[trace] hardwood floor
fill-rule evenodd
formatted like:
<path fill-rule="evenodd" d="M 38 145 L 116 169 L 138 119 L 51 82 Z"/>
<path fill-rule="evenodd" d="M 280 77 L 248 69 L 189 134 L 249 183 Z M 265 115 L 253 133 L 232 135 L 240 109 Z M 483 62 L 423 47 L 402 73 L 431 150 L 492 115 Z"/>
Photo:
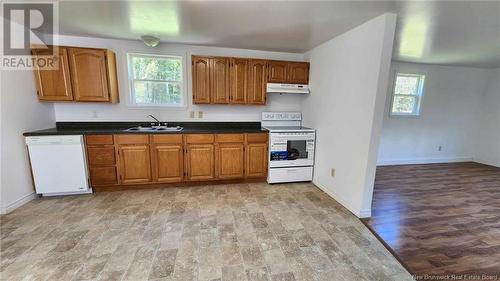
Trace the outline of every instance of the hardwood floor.
<path fill-rule="evenodd" d="M 474 279 L 478 280 L 500 280 L 500 168 L 468 162 L 463 163 L 391 166 L 377 167 L 372 212 L 372 217 L 364 222 L 393 252 L 412 274 L 419 276 L 430 275 L 480 275 L 487 275 L 493 279 Z M 465 276 L 465 280 L 473 280 L 474 276 Z"/>

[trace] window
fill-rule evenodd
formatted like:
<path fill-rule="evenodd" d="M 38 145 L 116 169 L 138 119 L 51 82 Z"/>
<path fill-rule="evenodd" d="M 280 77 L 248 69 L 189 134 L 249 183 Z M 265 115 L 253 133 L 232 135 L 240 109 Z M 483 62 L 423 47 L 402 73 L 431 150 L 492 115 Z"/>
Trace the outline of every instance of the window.
<path fill-rule="evenodd" d="M 182 60 L 182 56 L 164 56 L 154 55 L 128 54 L 128 65 L 130 85 L 130 101 L 132 106 L 153 106 L 176 107 L 180 107 L 184 106 Z"/>
<path fill-rule="evenodd" d="M 394 85 L 394 89 L 392 101 L 391 111 L 391 115 L 402 116 L 420 116 L 420 106 L 423 92 L 423 88 L 425 76 L 418 74 L 396 73 Z"/>

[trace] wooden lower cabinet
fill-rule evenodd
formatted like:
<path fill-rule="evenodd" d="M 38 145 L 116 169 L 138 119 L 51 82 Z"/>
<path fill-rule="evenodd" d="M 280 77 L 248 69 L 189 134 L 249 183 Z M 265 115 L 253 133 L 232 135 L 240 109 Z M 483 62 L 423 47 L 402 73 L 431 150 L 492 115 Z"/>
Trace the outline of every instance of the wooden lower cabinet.
<path fill-rule="evenodd" d="M 214 144 L 186 144 L 186 180 L 191 181 L 196 181 L 211 180 L 215 178 Z"/>
<path fill-rule="evenodd" d="M 100 147 L 89 147 L 87 148 L 88 158 L 88 164 L 91 166 L 100 166 L 98 165 L 110 166 L 114 165 L 116 163 L 115 152 L 114 146 L 102 146 Z"/>
<path fill-rule="evenodd" d="M 233 180 L 249 178 L 265 178 L 267 174 L 267 161 L 268 157 L 267 146 L 268 135 L 264 133 L 254 134 L 156 134 L 148 135 L 140 134 L 96 135 L 86 135 L 87 154 L 89 166 L 91 186 L 138 185 L 156 183 L 169 183 L 198 182 L 224 180 Z"/>
<path fill-rule="evenodd" d="M 136 184 L 143 183 L 147 183 L 151 182 L 151 171 L 150 152 L 149 145 L 120 145 L 118 149 L 119 153 L 120 171 L 120 183 L 127 184 L 133 183 Z"/>
<path fill-rule="evenodd" d="M 219 179 L 223 179 L 244 178 L 244 143 L 217 143 L 217 174 Z"/>
<path fill-rule="evenodd" d="M 153 177 L 153 182 L 167 182 L 171 183 L 178 182 L 182 182 L 184 173 L 184 165 L 183 148 L 181 144 L 158 144 L 152 146 L 151 150 Z"/>
<path fill-rule="evenodd" d="M 119 183 L 118 176 L 116 156 L 116 152 L 112 135 L 87 135 L 85 138 L 87 149 L 87 162 L 89 166 L 90 182 L 92 186 L 101 186 L 116 185 Z"/>
<path fill-rule="evenodd" d="M 118 176 L 116 167 L 114 166 L 92 167 L 93 166 L 89 167 L 90 177 L 90 182 L 92 186 L 114 185 L 118 184 Z"/>
<path fill-rule="evenodd" d="M 246 168 L 245 173 L 246 177 L 265 177 L 267 174 L 268 152 L 267 149 L 267 142 L 265 143 L 248 143 L 246 149 Z"/>

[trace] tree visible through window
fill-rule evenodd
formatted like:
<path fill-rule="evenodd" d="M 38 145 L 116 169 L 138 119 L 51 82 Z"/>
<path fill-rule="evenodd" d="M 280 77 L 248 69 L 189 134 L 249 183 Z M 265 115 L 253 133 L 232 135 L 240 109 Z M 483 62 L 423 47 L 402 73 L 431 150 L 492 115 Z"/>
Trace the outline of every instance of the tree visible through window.
<path fill-rule="evenodd" d="M 128 62 L 131 92 L 131 104 L 139 106 L 184 106 L 182 83 L 182 57 L 174 56 L 164 56 L 133 54 L 128 54 Z"/>
<path fill-rule="evenodd" d="M 391 115 L 403 115 L 418 116 L 420 113 L 420 105 L 422 97 L 423 92 L 423 88 L 425 76 L 416 74 L 397 73 L 395 78 L 394 87 L 391 110 Z"/>

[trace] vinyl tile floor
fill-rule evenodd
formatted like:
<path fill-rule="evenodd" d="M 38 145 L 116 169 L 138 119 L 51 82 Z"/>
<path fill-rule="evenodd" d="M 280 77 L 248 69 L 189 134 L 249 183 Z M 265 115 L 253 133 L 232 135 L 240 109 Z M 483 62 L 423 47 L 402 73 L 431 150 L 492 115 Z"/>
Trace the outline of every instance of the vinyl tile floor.
<path fill-rule="evenodd" d="M 227 281 L 262 280 L 275 281 L 308 280 L 398 281 L 413 280 L 410 275 L 357 218 L 312 184 L 306 183 L 271 185 L 264 183 L 240 184 L 106 192 L 86 195 L 36 199 L 9 214 L 0 217 L 0 280 L 216 280 Z"/>

